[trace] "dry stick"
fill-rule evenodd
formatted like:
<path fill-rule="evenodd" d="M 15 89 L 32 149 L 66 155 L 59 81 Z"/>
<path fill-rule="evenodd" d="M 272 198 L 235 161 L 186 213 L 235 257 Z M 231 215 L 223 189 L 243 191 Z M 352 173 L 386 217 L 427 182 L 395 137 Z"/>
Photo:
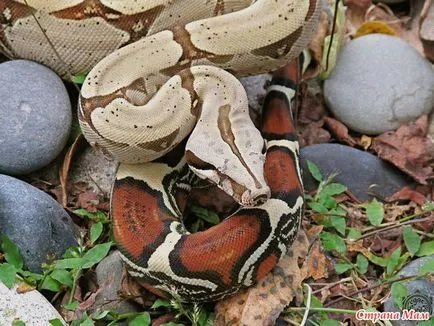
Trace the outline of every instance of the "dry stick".
<path fill-rule="evenodd" d="M 335 0 L 335 4 L 333 22 L 332 29 L 331 33 L 330 42 L 327 53 L 326 60 L 326 65 L 325 70 L 328 71 L 329 65 L 329 58 L 331 50 L 333 43 L 334 36 L 336 24 L 337 24 L 337 16 L 338 6 L 340 1 L 339 0 Z"/>
<path fill-rule="evenodd" d="M 328 283 L 320 283 L 323 284 L 323 287 L 312 292 L 314 294 L 318 293 L 326 289 L 328 289 L 334 286 L 339 284 L 344 283 L 351 280 L 351 279 L 352 278 L 349 277 L 345 278 L 335 282 L 327 284 Z M 318 284 L 308 284 L 311 285 L 320 285 Z"/>
<path fill-rule="evenodd" d="M 325 287 L 330 285 L 334 285 L 332 286 L 351 280 L 351 277 L 346 277 L 348 278 L 341 279 L 337 281 L 332 283 L 319 282 L 311 283 L 307 283 L 311 286 L 321 286 Z"/>
<path fill-rule="evenodd" d="M 398 282 L 410 279 L 425 277 L 428 274 L 423 274 L 425 275 L 415 275 L 407 276 L 395 279 L 390 279 L 373 285 L 353 292 L 347 295 L 349 297 L 353 297 L 353 296 L 364 292 L 369 291 L 383 285 L 388 284 L 386 283 Z M 342 301 L 346 297 L 340 297 L 325 304 L 324 307 L 328 307 L 338 302 Z"/>
<path fill-rule="evenodd" d="M 380 227 L 384 227 L 394 225 L 401 224 L 409 220 L 411 220 L 417 217 L 433 212 L 433 210 L 425 210 L 419 213 L 409 215 L 402 218 L 398 220 L 381 224 L 381 225 L 376 226 L 372 226 L 368 227 L 362 229 L 361 232 L 364 232 L 378 229 Z"/>
<path fill-rule="evenodd" d="M 408 221 L 398 224 L 383 228 L 372 231 L 365 234 L 353 241 L 358 241 L 364 239 L 368 237 L 376 234 L 379 233 L 393 229 L 398 228 L 402 226 L 412 224 L 429 221 L 434 221 L 434 217 L 428 217 L 424 218 L 415 220 Z"/>

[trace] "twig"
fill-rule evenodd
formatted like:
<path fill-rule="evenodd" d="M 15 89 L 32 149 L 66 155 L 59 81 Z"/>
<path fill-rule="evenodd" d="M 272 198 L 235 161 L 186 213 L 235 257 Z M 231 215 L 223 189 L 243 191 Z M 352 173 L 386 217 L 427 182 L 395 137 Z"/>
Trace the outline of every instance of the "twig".
<path fill-rule="evenodd" d="M 362 233 L 363 232 L 374 230 L 379 228 L 380 227 L 395 225 L 399 223 L 402 223 L 415 218 L 431 212 L 433 212 L 430 210 L 425 210 L 421 212 L 416 214 L 409 215 L 400 219 L 399 220 L 385 223 L 382 224 L 377 226 L 373 226 L 367 227 L 362 229 Z"/>
<path fill-rule="evenodd" d="M 79 270 L 77 270 L 75 274 L 74 274 L 72 287 L 71 289 L 71 293 L 68 302 L 68 304 L 71 304 L 74 299 L 76 289 L 77 285 L 77 283 L 81 275 L 82 271 L 80 268 Z"/>
<path fill-rule="evenodd" d="M 313 283 L 308 285 L 313 286 L 321 286 L 323 287 L 317 290 L 313 291 L 313 294 L 315 294 L 322 291 L 322 290 L 327 289 L 339 284 L 344 283 L 351 280 L 351 277 L 346 277 L 348 278 L 341 279 L 338 281 L 331 283 Z"/>
<path fill-rule="evenodd" d="M 387 227 L 375 230 L 367 233 L 361 236 L 355 240 L 353 241 L 358 241 L 379 233 L 393 229 L 398 228 L 402 226 L 412 224 L 429 221 L 434 221 L 434 217 L 430 217 L 432 216 L 420 219 L 408 221 L 401 223 L 397 224 Z"/>
<path fill-rule="evenodd" d="M 313 312 L 320 312 L 331 313 L 354 314 L 357 312 L 353 310 L 344 309 L 332 308 L 328 308 L 314 307 L 316 308 L 311 307 L 309 310 Z M 286 309 L 286 311 L 304 311 L 308 308 L 304 307 L 293 307 Z"/>
<path fill-rule="evenodd" d="M 389 283 L 398 282 L 411 279 L 415 279 L 425 277 L 432 273 L 426 273 L 428 274 L 406 276 L 398 278 L 392 278 L 373 285 L 367 287 L 353 292 L 347 295 L 348 297 L 352 297 L 360 293 L 366 292 L 376 288 L 378 287 Z M 340 297 L 325 304 L 324 307 L 328 307 L 341 301 L 346 298 L 344 297 Z"/>
<path fill-rule="evenodd" d="M 417 231 L 415 232 L 423 236 L 434 239 L 434 235 L 429 233 L 418 230 L 414 230 Z"/>
<path fill-rule="evenodd" d="M 329 67 L 329 58 L 331 50 L 333 43 L 336 25 L 337 23 L 337 17 L 339 5 L 340 0 L 335 0 L 335 4 L 333 22 L 331 34 L 330 41 L 327 53 L 326 60 L 326 66 L 325 70 L 328 71 Z"/>

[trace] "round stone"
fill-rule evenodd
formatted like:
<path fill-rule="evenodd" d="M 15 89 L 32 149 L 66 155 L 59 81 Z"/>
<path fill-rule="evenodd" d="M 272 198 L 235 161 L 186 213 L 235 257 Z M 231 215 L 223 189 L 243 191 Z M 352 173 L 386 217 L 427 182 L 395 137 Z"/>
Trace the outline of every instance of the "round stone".
<path fill-rule="evenodd" d="M 20 325 L 15 321 L 19 320 L 26 325 L 50 325 L 50 320 L 57 319 L 64 325 L 66 324 L 62 317 L 46 298 L 42 294 L 35 290 L 29 291 L 24 293 L 18 290 L 16 285 L 13 289 L 8 289 L 4 284 L 0 282 L 0 317 L 1 325 Z"/>
<path fill-rule="evenodd" d="M 120 252 L 116 250 L 112 252 L 99 263 L 95 269 L 97 282 L 100 288 L 100 290 L 97 295 L 94 303 L 89 310 L 94 310 L 94 308 L 101 310 L 113 310 L 119 313 L 132 313 L 140 311 L 138 307 L 134 302 L 123 299 L 120 295 L 124 276 L 124 266 L 122 262 Z"/>
<path fill-rule="evenodd" d="M 3 233 L 17 245 L 23 257 L 25 266 L 31 271 L 37 272 L 41 272 L 41 264 L 47 261 L 47 257 L 51 257 L 60 258 L 68 247 L 77 245 L 75 234 L 75 227 L 70 217 L 67 213 L 52 197 L 40 190 L 22 181 L 12 177 L 0 174 L 0 233 Z"/>
<path fill-rule="evenodd" d="M 397 37 L 380 34 L 371 34 L 356 39 L 348 43 L 341 52 L 338 59 L 337 65 L 324 85 L 324 97 L 328 106 L 337 118 L 353 130 L 362 133 L 374 135 L 396 129 L 403 123 L 414 120 L 423 114 L 428 114 L 434 106 L 434 71 L 429 62 L 419 55 L 413 47 Z"/>
<path fill-rule="evenodd" d="M 11 175 L 25 174 L 37 170 L 51 162 L 60 152 L 64 148 L 70 132 L 72 118 L 70 101 L 65 87 L 62 81 L 54 72 L 42 65 L 26 60 L 16 60 L 2 63 L 0 67 L 0 172 Z"/>
<path fill-rule="evenodd" d="M 309 160 L 318 166 L 324 179 L 333 174 L 336 174 L 332 181 L 345 185 L 352 194 L 361 201 L 365 201 L 369 199 L 374 195 L 383 198 L 390 196 L 401 189 L 408 184 L 403 174 L 390 164 L 367 152 L 350 147 L 338 144 L 329 144 L 319 144 L 303 147 L 300 152 L 300 163 L 303 170 L 303 178 L 304 186 L 307 191 L 311 191 L 317 189 L 318 183 L 311 175 L 308 169 L 306 160 Z"/>
<path fill-rule="evenodd" d="M 402 283 L 408 290 L 408 296 L 402 300 L 407 304 L 402 308 L 408 310 L 413 309 L 420 312 L 430 312 L 432 317 L 434 314 L 434 281 L 433 283 L 428 275 L 426 278 L 417 279 Z M 413 260 L 405 266 L 397 273 L 396 278 L 407 277 L 419 274 L 419 270 L 423 265 L 429 261 L 434 260 L 434 255 L 422 257 Z M 392 297 L 388 297 L 390 298 L 384 303 L 384 312 L 397 312 L 401 313 L 401 309 L 397 306 Z M 395 326 L 417 326 L 419 322 L 408 320 L 398 320 L 391 323 Z"/>

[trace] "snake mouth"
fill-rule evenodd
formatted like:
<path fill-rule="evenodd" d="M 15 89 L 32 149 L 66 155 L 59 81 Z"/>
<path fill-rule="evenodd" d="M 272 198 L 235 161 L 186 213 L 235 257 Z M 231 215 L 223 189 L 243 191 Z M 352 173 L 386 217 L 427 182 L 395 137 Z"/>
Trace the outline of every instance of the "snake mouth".
<path fill-rule="evenodd" d="M 270 189 L 269 187 L 265 187 L 254 191 L 247 190 L 242 194 L 241 199 L 241 203 L 239 203 L 243 206 L 249 207 L 253 207 L 261 205 L 265 203 L 270 197 Z"/>

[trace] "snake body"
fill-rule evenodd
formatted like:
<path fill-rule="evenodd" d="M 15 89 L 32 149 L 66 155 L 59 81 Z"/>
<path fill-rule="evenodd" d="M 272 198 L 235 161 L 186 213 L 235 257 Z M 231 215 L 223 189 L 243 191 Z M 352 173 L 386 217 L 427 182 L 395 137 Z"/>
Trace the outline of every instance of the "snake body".
<path fill-rule="evenodd" d="M 27 0 L 0 0 L 0 50 L 8 56 L 31 59 L 47 65 L 64 77 L 70 74 L 88 73 L 81 90 L 78 114 L 81 127 L 86 139 L 121 162 L 112 191 L 111 208 L 115 239 L 130 273 L 148 287 L 168 293 L 186 301 L 215 300 L 249 286 L 269 272 L 290 245 L 298 230 L 303 204 L 298 157 L 298 149 L 288 105 L 294 92 L 284 84 L 273 86 L 267 101 L 277 104 L 266 109 L 262 133 L 255 128 L 249 117 L 247 98 L 243 88 L 235 77 L 260 73 L 276 69 L 297 56 L 311 38 L 318 18 L 319 4 L 317 0 L 121 0 Z M 206 231 L 189 234 L 180 221 L 193 178 L 191 171 L 203 179 L 209 179 L 240 203 L 241 207 L 234 215 Z M 184 157 L 172 154 L 183 148 L 182 140 L 187 138 Z"/>

